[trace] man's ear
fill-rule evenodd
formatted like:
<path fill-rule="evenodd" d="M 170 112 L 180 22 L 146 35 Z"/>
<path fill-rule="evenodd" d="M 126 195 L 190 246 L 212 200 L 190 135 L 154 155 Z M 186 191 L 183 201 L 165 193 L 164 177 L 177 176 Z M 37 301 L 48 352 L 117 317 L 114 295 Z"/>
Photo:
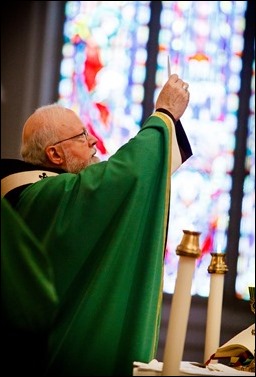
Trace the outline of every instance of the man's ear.
<path fill-rule="evenodd" d="M 58 151 L 58 147 L 52 146 L 48 146 L 47 148 L 46 146 L 45 152 L 48 158 L 51 162 L 52 163 L 56 165 L 60 165 L 64 163 L 63 155 L 62 153 Z"/>

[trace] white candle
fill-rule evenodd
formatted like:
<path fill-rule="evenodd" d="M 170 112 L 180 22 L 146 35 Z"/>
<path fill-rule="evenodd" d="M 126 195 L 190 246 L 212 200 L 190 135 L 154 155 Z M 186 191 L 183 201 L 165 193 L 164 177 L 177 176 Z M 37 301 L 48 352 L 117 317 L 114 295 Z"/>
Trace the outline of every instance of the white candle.
<path fill-rule="evenodd" d="M 182 359 L 184 347 L 188 319 L 191 301 L 191 287 L 195 264 L 195 259 L 183 256 L 180 256 L 179 264 L 175 288 L 171 305 L 171 309 L 168 327 L 167 336 L 163 361 L 163 369 L 162 376 L 178 376 L 180 373 L 180 363 Z"/>
<path fill-rule="evenodd" d="M 228 270 L 224 260 L 226 255 L 222 253 L 211 253 L 212 259 L 210 266 L 208 268 L 208 272 L 211 273 L 210 284 L 210 291 L 209 295 L 207 311 L 206 328 L 205 345 L 204 356 L 204 362 L 208 361 L 210 358 L 216 351 L 219 346 L 220 338 L 221 323 L 222 311 L 223 297 L 224 279 L 224 275 Z"/>
<path fill-rule="evenodd" d="M 171 67 L 170 60 L 170 56 L 168 55 L 167 67 L 168 69 L 168 79 L 170 77 L 171 73 Z"/>
<path fill-rule="evenodd" d="M 179 253 L 180 257 L 179 261 L 174 293 L 172 301 L 169 321 L 163 361 L 163 367 L 162 376 L 176 376 L 180 375 L 180 363 L 182 359 L 185 341 L 189 313 L 191 301 L 191 292 L 192 280 L 195 267 L 195 258 L 200 255 L 200 251 L 197 246 L 199 233 L 197 232 L 183 231 L 185 234 L 183 241 L 177 248 L 177 255 Z"/>

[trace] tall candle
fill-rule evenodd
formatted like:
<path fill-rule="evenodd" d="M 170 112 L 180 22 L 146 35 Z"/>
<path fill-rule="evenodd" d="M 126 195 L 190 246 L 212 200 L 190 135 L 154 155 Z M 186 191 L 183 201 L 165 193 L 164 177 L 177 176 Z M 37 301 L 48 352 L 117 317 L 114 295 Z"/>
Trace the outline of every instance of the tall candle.
<path fill-rule="evenodd" d="M 170 56 L 168 55 L 167 67 L 168 71 L 168 79 L 170 77 L 171 73 L 171 69 Z"/>
<path fill-rule="evenodd" d="M 198 246 L 198 238 L 201 233 L 198 232 L 183 230 L 184 234 L 181 244 L 177 247 L 176 254 L 180 256 L 179 261 L 176 282 L 171 307 L 164 353 L 162 376 L 176 376 L 180 374 L 180 363 L 182 359 L 184 348 L 187 326 L 191 300 L 191 291 L 192 281 L 195 265 L 195 260 L 200 254 L 200 250 Z"/>
<path fill-rule="evenodd" d="M 211 262 L 208 268 L 208 272 L 211 274 L 210 283 L 210 291 L 209 295 L 207 311 L 206 328 L 205 345 L 204 356 L 204 362 L 208 361 L 212 355 L 216 351 L 219 346 L 221 325 L 222 308 L 223 300 L 224 276 L 228 269 L 225 263 L 225 253 L 211 253 L 212 257 Z"/>

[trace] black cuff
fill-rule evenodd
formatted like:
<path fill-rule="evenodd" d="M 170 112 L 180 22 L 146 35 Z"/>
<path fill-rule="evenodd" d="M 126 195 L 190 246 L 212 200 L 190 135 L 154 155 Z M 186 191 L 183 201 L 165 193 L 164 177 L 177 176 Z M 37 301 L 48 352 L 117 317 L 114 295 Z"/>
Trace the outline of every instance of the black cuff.
<path fill-rule="evenodd" d="M 171 118 L 175 125 L 176 123 L 177 122 L 172 114 L 167 110 L 163 108 L 159 108 L 155 110 L 161 112 L 162 112 L 166 114 Z"/>

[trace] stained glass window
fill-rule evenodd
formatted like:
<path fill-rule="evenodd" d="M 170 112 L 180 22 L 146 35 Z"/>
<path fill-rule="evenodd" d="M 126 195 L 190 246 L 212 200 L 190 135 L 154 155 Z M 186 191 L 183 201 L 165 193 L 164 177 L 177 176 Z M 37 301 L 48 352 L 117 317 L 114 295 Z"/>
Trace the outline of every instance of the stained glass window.
<path fill-rule="evenodd" d="M 246 1 L 204 1 L 200 2 L 182 1 L 162 1 L 163 7 L 161 18 L 161 29 L 159 35 L 159 46 L 157 76 L 157 84 L 160 89 L 166 73 L 166 54 L 170 56 L 172 73 L 178 73 L 189 85 L 191 96 L 189 107 L 182 120 L 192 145 L 194 154 L 175 174 L 172 180 L 172 192 L 168 251 L 165 263 L 165 278 L 164 291 L 173 292 L 175 283 L 178 258 L 175 251 L 182 237 L 182 229 L 192 229 L 200 232 L 202 255 L 198 260 L 192 288 L 192 292 L 207 297 L 209 293 L 209 274 L 207 270 L 211 257 L 210 252 L 225 252 L 227 241 L 227 228 L 229 223 L 230 193 L 232 182 L 232 170 L 234 162 L 235 132 L 237 125 L 237 114 L 239 103 L 240 75 L 242 66 L 243 36 L 245 24 Z M 252 181 L 254 176 L 250 175 L 245 183 L 245 191 L 248 191 L 248 198 L 244 200 L 244 212 L 249 220 L 244 219 L 241 238 L 246 244 L 246 250 L 241 251 L 240 262 L 241 267 L 240 283 L 243 287 L 243 293 L 237 284 L 241 297 L 248 298 L 249 277 L 247 267 L 251 264 L 254 253 L 254 237 L 251 207 L 253 198 Z M 251 267 L 252 273 L 255 263 Z"/>
<path fill-rule="evenodd" d="M 248 135 L 247 142 L 246 167 L 247 175 L 244 182 L 244 189 L 242 205 L 242 212 L 240 233 L 239 248 L 238 263 L 237 267 L 236 290 L 237 296 L 240 298 L 248 298 L 248 286 L 255 286 L 255 60 L 254 60 L 252 71 L 252 73 L 250 107 L 250 113 L 248 121 Z"/>
<path fill-rule="evenodd" d="M 193 229 L 201 232 L 200 239 L 202 257 L 198 259 L 191 293 L 208 297 L 209 289 L 209 275 L 207 271 L 212 251 L 226 251 L 231 199 L 232 171 L 234 164 L 235 133 L 237 126 L 237 114 L 239 103 L 240 78 L 244 40 L 246 1 L 167 1 L 157 2 L 161 7 L 157 57 L 157 64 L 147 73 L 148 46 L 152 46 L 150 38 L 149 21 L 160 16 L 151 13 L 151 1 L 67 1 L 59 89 L 59 102 L 75 111 L 80 115 L 90 132 L 98 137 L 99 141 L 97 145 L 102 159 L 107 159 L 119 147 L 137 133 L 141 124 L 144 109 L 142 105 L 145 94 L 145 81 L 147 77 L 155 77 L 155 86 L 152 90 L 154 99 L 167 78 L 167 57 L 170 56 L 172 73 L 177 73 L 189 83 L 190 105 L 181 120 L 191 142 L 194 155 L 172 177 L 172 187 L 170 223 L 165 264 L 164 291 L 173 293 L 176 276 L 178 259 L 175 250 L 183 235 L 182 229 Z M 252 80 L 251 115 L 249 119 L 249 128 L 247 155 L 248 174 L 245 180 L 236 289 L 238 297 L 248 299 L 247 286 L 255 284 L 250 280 L 254 273 L 254 249 L 255 245 L 254 218 L 255 199 L 254 194 L 255 167 L 254 128 L 254 89 Z"/>
<path fill-rule="evenodd" d="M 121 145 L 138 132 L 142 115 L 142 102 L 144 94 L 145 64 L 147 59 L 148 25 L 150 14 L 149 1 L 67 1 L 66 6 L 66 19 L 64 27 L 64 34 L 63 57 L 61 65 L 61 78 L 59 86 L 59 102 L 65 106 L 73 109 L 80 115 L 90 132 L 98 137 L 99 141 L 97 145 L 101 159 L 106 159 Z"/>

